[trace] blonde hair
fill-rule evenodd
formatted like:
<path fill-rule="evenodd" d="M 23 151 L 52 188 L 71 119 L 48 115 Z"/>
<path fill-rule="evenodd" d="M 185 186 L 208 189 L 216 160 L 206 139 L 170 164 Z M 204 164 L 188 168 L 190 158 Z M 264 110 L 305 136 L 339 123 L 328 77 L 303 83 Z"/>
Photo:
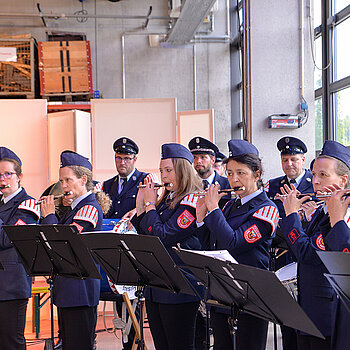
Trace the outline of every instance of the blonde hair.
<path fill-rule="evenodd" d="M 325 155 L 321 155 L 316 159 L 320 159 L 324 158 L 328 159 L 332 159 L 336 162 L 335 165 L 335 170 L 336 174 L 340 177 L 344 175 L 348 175 L 348 179 L 344 187 L 345 189 L 350 188 L 350 170 L 348 166 L 343 162 L 336 158 L 329 156 Z"/>
<path fill-rule="evenodd" d="M 196 174 L 194 169 L 188 160 L 180 158 L 171 158 L 173 164 L 176 177 L 177 189 L 173 197 L 169 208 L 173 209 L 179 201 L 187 195 L 201 190 L 202 188 L 202 182 Z M 163 193 L 158 200 L 156 204 L 157 205 L 165 198 L 167 197 L 170 192 L 166 188 Z"/>
<path fill-rule="evenodd" d="M 85 185 L 87 190 L 88 191 L 89 191 L 93 190 L 94 186 L 92 179 L 92 172 L 88 169 L 82 166 L 72 165 L 68 166 L 67 167 L 71 169 L 77 178 L 81 178 L 84 175 L 86 175 L 87 179 L 87 181 Z"/>

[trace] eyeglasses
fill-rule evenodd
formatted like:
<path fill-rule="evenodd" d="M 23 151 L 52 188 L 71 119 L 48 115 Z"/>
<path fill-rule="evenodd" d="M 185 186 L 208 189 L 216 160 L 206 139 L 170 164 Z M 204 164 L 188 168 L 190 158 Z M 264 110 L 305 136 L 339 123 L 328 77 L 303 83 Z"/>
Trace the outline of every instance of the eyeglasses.
<path fill-rule="evenodd" d="M 135 159 L 135 157 L 122 157 L 124 158 L 117 156 L 115 158 L 117 162 L 119 162 L 126 161 L 124 162 L 128 163 Z"/>
<path fill-rule="evenodd" d="M 2 176 L 3 179 L 9 179 L 11 178 L 13 174 L 17 174 L 14 172 L 3 172 L 5 173 L 0 173 L 0 180 Z"/>

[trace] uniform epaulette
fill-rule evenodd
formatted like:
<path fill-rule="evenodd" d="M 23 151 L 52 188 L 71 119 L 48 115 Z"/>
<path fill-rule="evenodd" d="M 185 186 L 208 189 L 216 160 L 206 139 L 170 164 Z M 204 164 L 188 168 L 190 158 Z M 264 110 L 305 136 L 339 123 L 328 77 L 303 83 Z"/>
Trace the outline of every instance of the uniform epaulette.
<path fill-rule="evenodd" d="M 253 217 L 260 219 L 267 222 L 271 224 L 272 228 L 272 233 L 274 232 L 276 228 L 278 223 L 279 217 L 278 209 L 272 206 L 266 206 L 256 211 L 253 215 Z"/>
<path fill-rule="evenodd" d="M 198 198 L 199 197 L 194 194 L 190 194 L 186 196 L 185 196 L 180 203 L 180 205 L 186 205 L 190 206 L 194 208 L 196 208 L 196 205 Z"/>
<path fill-rule="evenodd" d="M 93 226 L 95 228 L 97 224 L 98 218 L 98 212 L 96 208 L 94 206 L 90 205 L 86 205 L 80 209 L 76 214 L 73 219 L 86 221 L 90 222 Z"/>
<path fill-rule="evenodd" d="M 269 190 L 269 181 L 268 181 L 264 184 L 264 188 L 265 192 L 268 192 Z"/>
<path fill-rule="evenodd" d="M 101 192 L 103 189 L 103 184 L 102 182 L 98 182 L 94 187 L 94 190 L 97 192 Z"/>
<path fill-rule="evenodd" d="M 18 209 L 21 209 L 33 212 L 39 219 L 40 217 L 40 207 L 37 203 L 36 205 L 36 200 L 32 199 L 30 199 L 23 201 L 18 207 Z"/>

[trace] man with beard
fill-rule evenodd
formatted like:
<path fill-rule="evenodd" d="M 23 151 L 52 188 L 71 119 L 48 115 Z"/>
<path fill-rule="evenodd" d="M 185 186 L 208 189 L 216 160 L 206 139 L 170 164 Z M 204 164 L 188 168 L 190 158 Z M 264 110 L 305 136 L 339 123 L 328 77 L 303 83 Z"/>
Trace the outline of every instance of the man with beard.
<path fill-rule="evenodd" d="M 281 154 L 281 161 L 282 169 L 285 175 L 269 180 L 265 185 L 265 190 L 269 198 L 273 199 L 279 210 L 280 219 L 285 218 L 285 212 L 282 201 L 278 199 L 274 200 L 276 194 L 281 194 L 280 188 L 286 185 L 290 186 L 292 183 L 300 193 L 313 193 L 312 176 L 311 171 L 304 169 L 305 158 L 304 154 L 308 151 L 306 145 L 300 139 L 293 137 L 287 136 L 280 139 L 277 143 L 277 147 Z M 297 335 L 295 330 L 285 326 L 281 326 L 283 349 L 286 350 L 297 350 Z M 272 267 L 273 270 L 277 270 L 285 265 L 294 261 L 295 259 L 291 253 L 288 252 L 284 254 L 277 253 L 280 256 Z M 276 231 L 276 237 L 273 242 L 272 246 L 274 247 L 288 249 L 288 248 L 282 237 L 281 230 L 279 226 Z"/>

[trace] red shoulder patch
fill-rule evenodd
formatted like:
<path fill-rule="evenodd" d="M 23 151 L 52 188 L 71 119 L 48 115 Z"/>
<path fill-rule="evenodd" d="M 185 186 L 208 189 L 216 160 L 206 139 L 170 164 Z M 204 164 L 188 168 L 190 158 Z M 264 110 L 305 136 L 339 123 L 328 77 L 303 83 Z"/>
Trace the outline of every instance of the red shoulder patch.
<path fill-rule="evenodd" d="M 325 247 L 322 235 L 321 233 L 317 238 L 316 241 L 316 246 L 321 250 L 326 250 Z"/>
<path fill-rule="evenodd" d="M 188 210 L 184 210 L 180 216 L 178 217 L 177 222 L 178 226 L 181 228 L 185 229 L 189 227 L 195 220 L 195 218 Z"/>
<path fill-rule="evenodd" d="M 294 244 L 300 236 L 299 232 L 294 228 L 293 228 L 288 235 L 288 237 L 291 243 Z"/>
<path fill-rule="evenodd" d="M 254 225 L 250 227 L 246 230 L 245 229 L 244 236 L 245 240 L 249 243 L 253 243 L 259 240 L 262 236 L 260 232 L 258 227 L 254 224 Z"/>
<path fill-rule="evenodd" d="M 73 222 L 72 225 L 76 226 L 78 229 L 79 233 L 81 233 L 83 231 L 84 227 L 75 222 Z"/>
<path fill-rule="evenodd" d="M 344 252 L 349 252 L 349 249 L 348 248 L 344 248 L 343 251 Z"/>
<path fill-rule="evenodd" d="M 20 219 L 19 218 L 15 224 L 16 225 L 28 225 L 22 220 Z"/>

